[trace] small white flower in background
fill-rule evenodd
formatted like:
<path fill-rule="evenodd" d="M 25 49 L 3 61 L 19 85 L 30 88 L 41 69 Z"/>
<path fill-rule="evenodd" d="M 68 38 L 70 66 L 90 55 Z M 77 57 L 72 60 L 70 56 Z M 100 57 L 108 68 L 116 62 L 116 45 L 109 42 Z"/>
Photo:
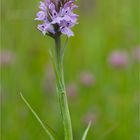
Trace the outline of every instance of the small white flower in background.
<path fill-rule="evenodd" d="M 129 59 L 128 58 L 128 54 L 126 52 L 118 50 L 114 50 L 116 51 L 111 52 L 108 58 L 108 62 L 112 67 L 117 68 L 123 68 L 128 66 Z"/>
<path fill-rule="evenodd" d="M 136 61 L 140 61 L 140 46 L 133 49 L 133 56 Z"/>
<path fill-rule="evenodd" d="M 78 89 L 77 85 L 73 82 L 69 83 L 66 85 L 66 90 L 68 94 L 68 96 L 72 97 L 76 97 L 78 90 Z"/>
<path fill-rule="evenodd" d="M 81 71 L 80 77 L 80 81 L 82 85 L 87 86 L 91 86 L 95 85 L 96 82 L 96 78 L 95 77 L 91 72 L 87 71 L 83 71 L 82 73 Z"/>
<path fill-rule="evenodd" d="M 86 114 L 85 115 L 82 120 L 83 120 L 83 123 L 87 125 L 90 121 L 94 123 L 96 122 L 97 118 L 96 114 L 97 113 L 89 112 Z"/>
<path fill-rule="evenodd" d="M 1 67 L 6 66 L 7 66 L 13 63 L 15 59 L 15 54 L 9 50 L 2 50 L 0 53 L 0 65 Z"/>

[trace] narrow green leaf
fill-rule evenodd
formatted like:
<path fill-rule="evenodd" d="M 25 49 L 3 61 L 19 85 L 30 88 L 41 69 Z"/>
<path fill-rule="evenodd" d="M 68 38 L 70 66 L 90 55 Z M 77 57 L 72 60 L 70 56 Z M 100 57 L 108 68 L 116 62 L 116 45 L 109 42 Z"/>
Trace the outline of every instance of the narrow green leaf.
<path fill-rule="evenodd" d="M 55 140 L 54 136 L 54 132 L 47 124 L 47 127 L 46 127 L 39 117 L 30 105 L 27 101 L 22 94 L 21 92 L 20 95 L 22 99 L 30 110 L 38 121 L 44 130 L 47 134 L 49 136 L 50 140 Z"/>
<path fill-rule="evenodd" d="M 89 130 L 91 126 L 91 122 L 90 121 L 85 131 L 84 132 L 82 139 L 82 140 L 86 140 L 87 135 Z"/>
<path fill-rule="evenodd" d="M 55 62 L 54 57 L 51 50 L 49 50 L 50 57 L 53 65 L 55 74 L 56 76 L 56 80 L 60 79 L 57 77 L 59 76 L 57 70 Z"/>
<path fill-rule="evenodd" d="M 55 59 L 53 55 L 51 50 L 49 50 L 50 57 L 52 62 L 55 74 L 57 83 L 59 83 L 59 85 L 60 85 L 64 84 L 60 81 L 60 75 L 58 70 L 57 69 L 56 62 L 55 64 Z M 61 86 L 60 88 L 62 88 Z"/>
<path fill-rule="evenodd" d="M 68 41 L 68 39 L 70 38 L 66 37 L 66 40 L 64 44 L 63 48 L 61 48 L 61 59 L 63 59 L 64 55 L 65 48 L 67 47 Z"/>

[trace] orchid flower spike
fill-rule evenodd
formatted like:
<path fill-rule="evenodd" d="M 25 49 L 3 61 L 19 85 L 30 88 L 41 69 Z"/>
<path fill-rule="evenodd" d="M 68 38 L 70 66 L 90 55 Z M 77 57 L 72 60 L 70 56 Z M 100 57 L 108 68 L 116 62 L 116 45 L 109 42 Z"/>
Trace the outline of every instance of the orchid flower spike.
<path fill-rule="evenodd" d="M 57 36 L 63 34 L 67 35 L 69 37 L 74 35 L 73 31 L 71 29 L 76 23 L 77 25 L 77 19 L 78 15 L 74 14 L 73 11 L 74 9 L 78 7 L 78 6 L 74 4 L 75 0 L 45 0 L 44 2 L 40 2 L 40 6 L 39 7 L 40 11 L 37 13 L 37 17 L 34 19 L 40 21 L 43 23 L 38 25 L 38 29 L 45 35 L 48 35 L 54 38 L 57 34 Z"/>

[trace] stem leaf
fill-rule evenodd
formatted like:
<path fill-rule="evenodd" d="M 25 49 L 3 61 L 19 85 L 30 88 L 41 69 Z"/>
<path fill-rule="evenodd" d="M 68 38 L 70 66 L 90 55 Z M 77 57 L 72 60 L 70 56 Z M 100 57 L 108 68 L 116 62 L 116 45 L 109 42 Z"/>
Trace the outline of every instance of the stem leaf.
<path fill-rule="evenodd" d="M 67 37 L 65 42 L 63 48 L 61 48 L 61 59 L 63 59 L 64 55 L 65 48 L 67 47 L 68 41 L 69 38 Z"/>
<path fill-rule="evenodd" d="M 87 135 L 91 126 L 91 121 L 90 121 L 87 127 L 84 132 L 82 139 L 82 140 L 86 140 Z"/>
<path fill-rule="evenodd" d="M 45 125 L 41 120 L 37 114 L 30 105 L 27 101 L 22 94 L 21 92 L 20 94 L 21 98 L 27 106 L 37 120 L 40 124 L 49 137 L 50 139 L 51 140 L 55 140 L 54 135 L 55 135 L 55 131 L 54 133 L 53 129 L 51 129 L 47 124 L 45 127 Z"/>

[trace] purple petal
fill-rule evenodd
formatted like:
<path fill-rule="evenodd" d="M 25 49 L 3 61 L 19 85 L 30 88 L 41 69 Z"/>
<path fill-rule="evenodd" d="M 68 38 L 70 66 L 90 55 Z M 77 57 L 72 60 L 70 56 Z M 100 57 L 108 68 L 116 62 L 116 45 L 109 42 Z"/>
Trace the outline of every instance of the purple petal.
<path fill-rule="evenodd" d="M 56 17 L 56 19 L 55 17 L 51 23 L 53 24 L 57 24 L 55 23 L 59 24 L 60 24 L 60 23 L 62 19 L 61 17 Z"/>
<path fill-rule="evenodd" d="M 50 0 L 46 0 L 46 4 L 48 5 L 52 2 Z"/>
<path fill-rule="evenodd" d="M 73 27 L 74 24 L 72 22 L 68 21 L 62 20 L 59 25 L 62 27 L 69 27 L 69 28 Z"/>
<path fill-rule="evenodd" d="M 74 36 L 74 34 L 71 29 L 67 28 L 69 27 L 65 27 L 61 29 L 61 32 L 69 37 L 72 36 Z"/>
<path fill-rule="evenodd" d="M 55 6 L 52 2 L 49 6 L 49 8 L 52 12 L 53 11 L 55 10 Z"/>
<path fill-rule="evenodd" d="M 44 2 L 40 2 L 40 6 L 39 7 L 41 10 L 46 11 L 46 6 Z"/>
<path fill-rule="evenodd" d="M 66 2 L 64 6 L 64 8 L 70 7 L 74 2 L 76 0 L 71 0 L 67 2 Z"/>
<path fill-rule="evenodd" d="M 49 24 L 47 24 L 49 25 L 45 27 L 45 30 L 53 34 L 55 34 L 55 33 L 53 25 Z"/>
<path fill-rule="evenodd" d="M 48 31 L 49 32 L 53 34 L 55 34 L 55 32 L 53 26 L 49 23 L 43 23 L 45 24 L 38 25 L 38 29 L 45 35 Z"/>
<path fill-rule="evenodd" d="M 46 33 L 44 24 L 41 24 L 40 26 L 39 24 L 37 28 L 45 35 Z"/>
<path fill-rule="evenodd" d="M 44 20 L 46 16 L 44 12 L 43 11 L 39 11 L 37 14 L 37 18 L 34 19 L 36 20 Z"/>
<path fill-rule="evenodd" d="M 79 7 L 76 5 L 72 5 L 71 8 L 71 10 L 73 10 Z"/>

